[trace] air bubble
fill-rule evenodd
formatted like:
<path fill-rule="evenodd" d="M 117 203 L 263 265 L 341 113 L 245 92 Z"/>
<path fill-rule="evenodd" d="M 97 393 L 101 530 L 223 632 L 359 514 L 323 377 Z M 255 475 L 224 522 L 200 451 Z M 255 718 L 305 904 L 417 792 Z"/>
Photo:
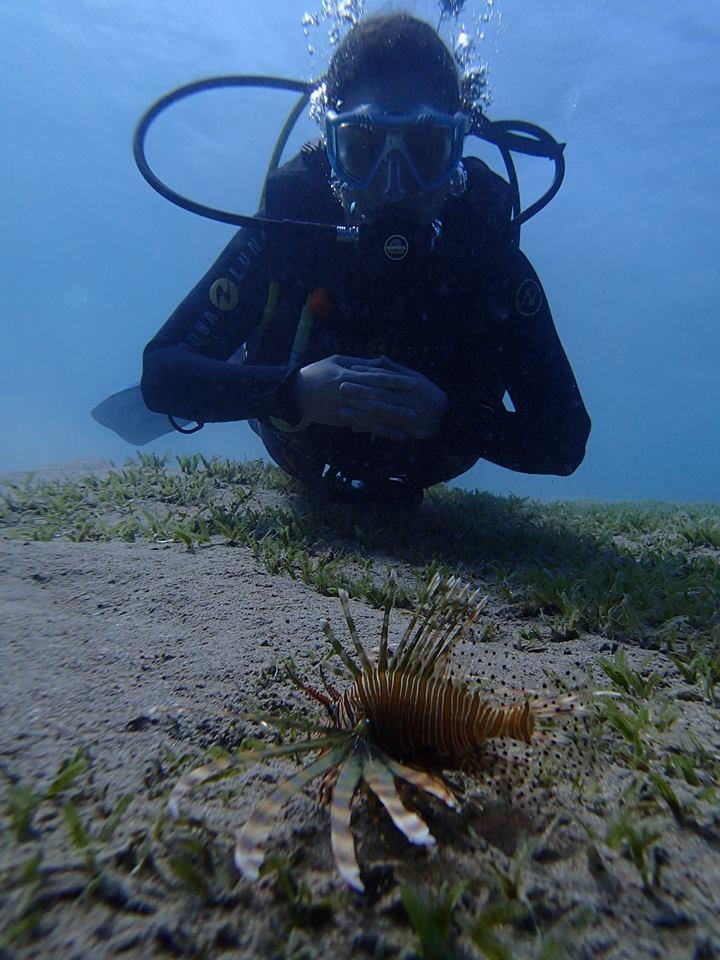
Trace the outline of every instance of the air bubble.
<path fill-rule="evenodd" d="M 463 27 L 456 41 L 454 53 L 457 63 L 461 66 L 465 66 L 473 50 L 473 42 L 468 32 Z"/>
<path fill-rule="evenodd" d="M 458 19 L 464 3 L 441 0 L 440 5 L 443 12 L 440 21 L 440 29 L 462 74 L 461 78 L 464 109 L 472 114 L 476 110 L 482 110 L 491 104 L 491 96 L 487 63 L 480 57 L 480 47 L 490 41 L 497 40 L 501 26 L 501 16 L 498 4 L 493 0 L 489 0 L 476 4 L 474 11 L 467 8 L 463 11 L 464 22 Z M 493 24 L 494 30 L 488 29 Z"/>
<path fill-rule="evenodd" d="M 323 0 L 319 10 L 305 12 L 301 20 L 301 24 L 306 41 L 311 38 L 307 44 L 308 54 L 313 58 L 319 50 L 321 60 L 329 59 L 332 52 L 342 40 L 345 35 L 364 15 L 364 0 Z M 322 125 L 327 105 L 326 100 L 320 108 L 316 98 L 311 97 L 310 118 Z"/>

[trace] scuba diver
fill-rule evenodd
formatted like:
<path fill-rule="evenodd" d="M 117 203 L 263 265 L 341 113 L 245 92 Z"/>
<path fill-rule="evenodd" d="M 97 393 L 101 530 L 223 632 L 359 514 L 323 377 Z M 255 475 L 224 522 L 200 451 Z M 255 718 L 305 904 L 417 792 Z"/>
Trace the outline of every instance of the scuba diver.
<path fill-rule="evenodd" d="M 289 474 L 335 501 L 365 500 L 398 505 L 420 503 L 425 487 L 462 475 L 481 458 L 526 473 L 570 475 L 582 461 L 591 425 L 537 274 L 519 248 L 519 224 L 509 183 L 477 158 L 462 156 L 471 121 L 454 58 L 431 25 L 403 13 L 370 17 L 355 24 L 333 55 L 325 80 L 324 135 L 269 175 L 257 218 L 247 218 L 222 254 L 144 349 L 141 389 L 145 404 L 185 433 L 186 422 L 250 421 L 274 461 Z M 269 229 L 270 222 L 295 224 L 294 229 Z"/>

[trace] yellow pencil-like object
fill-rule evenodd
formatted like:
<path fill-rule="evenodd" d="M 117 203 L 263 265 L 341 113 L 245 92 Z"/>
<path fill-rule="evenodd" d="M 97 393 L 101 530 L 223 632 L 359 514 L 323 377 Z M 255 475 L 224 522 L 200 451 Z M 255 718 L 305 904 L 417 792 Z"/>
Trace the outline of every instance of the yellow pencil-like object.
<path fill-rule="evenodd" d="M 324 321 L 330 314 L 330 302 L 326 290 L 318 286 L 307 298 L 301 312 L 288 363 L 288 371 L 295 370 L 306 351 L 316 318 Z"/>

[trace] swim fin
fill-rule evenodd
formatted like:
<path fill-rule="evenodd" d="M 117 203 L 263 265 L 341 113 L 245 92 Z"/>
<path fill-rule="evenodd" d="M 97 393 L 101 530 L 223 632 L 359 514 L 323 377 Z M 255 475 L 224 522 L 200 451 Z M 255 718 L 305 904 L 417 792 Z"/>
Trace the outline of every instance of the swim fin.
<path fill-rule="evenodd" d="M 149 410 L 144 402 L 139 382 L 109 396 L 92 409 L 91 414 L 97 422 L 113 431 L 128 443 L 137 446 L 142 446 L 174 430 L 166 415 Z M 175 418 L 179 426 L 185 426 L 193 421 Z"/>

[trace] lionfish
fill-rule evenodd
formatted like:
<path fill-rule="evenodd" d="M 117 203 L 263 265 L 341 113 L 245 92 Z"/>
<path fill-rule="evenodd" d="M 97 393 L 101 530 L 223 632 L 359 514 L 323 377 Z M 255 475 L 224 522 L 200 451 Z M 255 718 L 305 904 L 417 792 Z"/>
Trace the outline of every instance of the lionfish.
<path fill-rule="evenodd" d="M 538 740 L 559 739 L 546 727 L 553 718 L 584 714 L 590 693 L 578 692 L 546 697 L 527 691 L 513 703 L 492 703 L 485 693 L 451 674 L 451 657 L 488 602 L 454 576 L 444 581 L 437 573 L 429 582 L 396 647 L 387 641 L 396 580 L 392 573 L 387 591 L 379 646 L 368 656 L 351 615 L 347 591 L 337 591 L 355 655 L 346 650 L 326 619 L 321 627 L 344 667 L 334 671 L 346 675 L 351 683 L 340 692 L 320 669 L 324 692 L 301 680 L 292 664 L 287 665 L 288 676 L 301 690 L 324 706 L 328 719 L 321 725 L 298 719 L 249 714 L 249 718 L 309 732 L 310 739 L 217 759 L 192 770 L 177 783 L 168 802 L 169 815 L 178 816 L 180 800 L 200 784 L 240 772 L 248 761 L 313 752 L 320 756 L 275 787 L 267 798 L 257 804 L 238 836 L 233 858 L 241 874 L 256 881 L 273 821 L 285 802 L 314 779 L 322 775 L 321 800 L 330 807 L 331 843 L 336 864 L 344 880 L 357 891 L 364 891 L 350 826 L 352 801 L 362 783 L 379 800 L 398 829 L 414 844 L 429 846 L 436 842 L 422 816 L 406 806 L 397 789 L 398 780 L 432 795 L 452 809 L 458 809 L 458 798 L 442 776 L 443 771 L 480 772 L 487 759 L 487 744 L 512 740 L 529 746 Z"/>

